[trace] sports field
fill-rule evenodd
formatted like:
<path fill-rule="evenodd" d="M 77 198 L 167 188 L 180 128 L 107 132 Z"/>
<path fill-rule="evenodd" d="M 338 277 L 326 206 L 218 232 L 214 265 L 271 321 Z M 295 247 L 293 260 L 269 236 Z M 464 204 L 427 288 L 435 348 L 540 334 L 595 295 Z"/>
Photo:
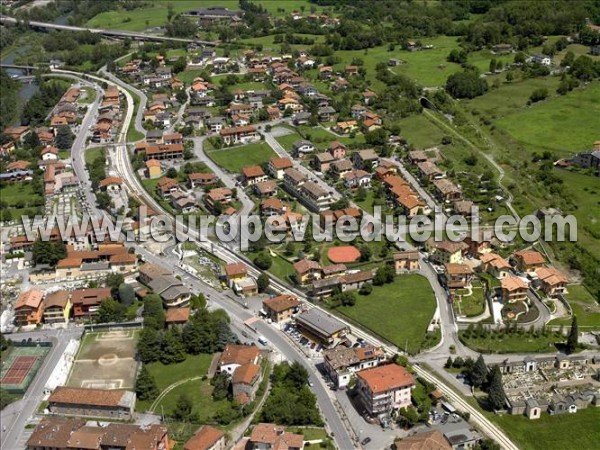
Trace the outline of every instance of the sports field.
<path fill-rule="evenodd" d="M 138 363 L 135 358 L 138 330 L 115 330 L 89 333 L 85 335 L 73 366 L 67 385 L 73 387 L 79 387 L 105 389 L 125 389 L 134 387 Z"/>
<path fill-rule="evenodd" d="M 21 394 L 25 392 L 35 377 L 44 359 L 51 347 L 41 346 L 13 346 L 8 353 L 7 356 L 3 358 L 2 363 L 0 377 L 0 386 L 8 392 Z"/>

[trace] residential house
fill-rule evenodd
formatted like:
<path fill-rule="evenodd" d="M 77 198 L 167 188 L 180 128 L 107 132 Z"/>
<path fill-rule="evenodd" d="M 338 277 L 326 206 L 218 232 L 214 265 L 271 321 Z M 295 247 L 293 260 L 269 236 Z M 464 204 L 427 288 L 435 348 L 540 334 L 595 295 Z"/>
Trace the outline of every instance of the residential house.
<path fill-rule="evenodd" d="M 301 305 L 300 301 L 295 296 L 288 294 L 284 294 L 263 300 L 263 309 L 266 317 L 275 323 L 282 323 L 291 320 L 293 315 L 298 312 Z"/>
<path fill-rule="evenodd" d="M 533 272 L 537 269 L 541 267 L 545 264 L 545 260 L 542 254 L 536 251 L 530 250 L 522 250 L 515 253 L 512 258 L 516 263 L 516 267 L 518 271 L 523 272 Z"/>
<path fill-rule="evenodd" d="M 518 301 L 526 301 L 528 297 L 528 285 L 522 278 L 514 276 L 509 276 L 502 279 L 501 282 L 502 298 L 505 303 L 514 303 Z"/>
<path fill-rule="evenodd" d="M 528 62 L 530 62 L 538 64 L 545 66 L 550 66 L 552 63 L 552 58 L 549 56 L 541 54 L 536 54 L 529 58 Z"/>
<path fill-rule="evenodd" d="M 158 178 L 162 176 L 162 172 L 161 165 L 160 161 L 159 161 L 155 159 L 150 159 L 145 162 L 146 168 L 146 173 L 148 178 L 153 179 Z"/>
<path fill-rule="evenodd" d="M 333 107 L 329 106 L 326 106 L 318 108 L 317 114 L 320 122 L 328 122 L 333 121 L 335 117 L 336 111 Z"/>
<path fill-rule="evenodd" d="M 226 450 L 226 434 L 214 427 L 209 425 L 202 425 L 188 441 L 183 446 L 183 450 Z"/>
<path fill-rule="evenodd" d="M 159 180 L 156 186 L 157 191 L 162 198 L 170 198 L 171 194 L 178 190 L 179 188 L 178 184 L 176 180 L 168 177 L 164 177 Z"/>
<path fill-rule="evenodd" d="M 358 66 L 354 65 L 347 65 L 344 71 L 347 76 L 354 76 L 358 75 L 359 70 Z"/>
<path fill-rule="evenodd" d="M 148 285 L 153 279 L 158 278 L 162 276 L 170 275 L 171 273 L 170 271 L 165 269 L 161 266 L 149 263 L 146 263 L 139 267 L 138 274 L 138 278 L 141 283 Z"/>
<path fill-rule="evenodd" d="M 483 272 L 487 272 L 489 273 L 498 279 L 501 279 L 511 275 L 513 270 L 507 260 L 498 255 L 494 253 L 485 253 L 479 258 L 481 262 L 481 266 L 480 267 Z"/>
<path fill-rule="evenodd" d="M 265 181 L 259 182 L 253 185 L 254 191 L 259 197 L 263 198 L 267 197 L 276 196 L 278 187 L 275 180 L 267 180 Z"/>
<path fill-rule="evenodd" d="M 262 380 L 262 373 L 261 366 L 255 363 L 248 362 L 235 369 L 235 370 L 231 379 L 233 399 L 239 404 L 243 406 L 246 405 L 254 400 L 256 396 L 256 392 Z"/>
<path fill-rule="evenodd" d="M 547 296 L 554 297 L 566 294 L 567 292 L 567 284 L 568 280 L 562 272 L 553 267 L 540 267 L 535 270 L 535 273 L 538 278 L 541 289 Z"/>
<path fill-rule="evenodd" d="M 355 120 L 348 120 L 350 121 L 345 121 L 337 122 L 337 123 L 333 129 L 339 134 L 349 134 L 353 131 L 357 130 L 358 126 L 357 121 Z"/>
<path fill-rule="evenodd" d="M 366 105 L 371 105 L 377 96 L 377 94 L 371 90 L 367 89 L 367 90 L 363 92 L 362 97 L 363 95 L 363 103 Z"/>
<path fill-rule="evenodd" d="M 257 285 L 254 279 L 249 276 L 246 265 L 242 263 L 232 263 L 225 266 L 225 274 L 228 287 L 232 289 L 236 294 L 244 296 L 249 295 L 255 295 L 258 291 Z"/>
<path fill-rule="evenodd" d="M 393 447 L 396 450 L 453 450 L 453 448 L 442 433 L 438 430 L 431 430 L 433 431 L 422 432 L 407 436 L 394 442 Z"/>
<path fill-rule="evenodd" d="M 18 326 L 37 325 L 41 323 L 43 315 L 44 307 L 43 299 L 44 295 L 41 291 L 33 290 L 28 290 L 20 295 L 17 300 L 14 308 L 15 314 L 15 321 Z"/>
<path fill-rule="evenodd" d="M 260 207 L 261 215 L 266 217 L 283 215 L 288 209 L 287 205 L 284 204 L 280 199 L 276 198 L 269 198 L 261 201 Z"/>
<path fill-rule="evenodd" d="M 436 164 L 429 160 L 417 163 L 418 172 L 422 178 L 428 181 L 432 181 L 436 179 L 439 179 L 443 177 L 443 172 L 438 168 Z"/>
<path fill-rule="evenodd" d="M 339 279 L 340 285 L 342 292 L 360 289 L 364 284 L 368 283 L 372 283 L 374 276 L 374 270 L 364 270 L 344 275 Z"/>
<path fill-rule="evenodd" d="M 369 188 L 371 181 L 371 175 L 367 172 L 363 170 L 353 170 L 348 172 L 343 175 L 344 185 L 348 188 L 352 189 L 362 187 Z"/>
<path fill-rule="evenodd" d="M 296 126 L 303 125 L 308 123 L 311 117 L 311 112 L 306 112 L 300 111 L 293 115 L 292 120 L 293 124 Z"/>
<path fill-rule="evenodd" d="M 70 293 L 66 290 L 63 289 L 47 294 L 44 300 L 43 313 L 44 323 L 49 324 L 64 323 L 68 323 L 70 315 L 71 307 Z"/>
<path fill-rule="evenodd" d="M 195 172 L 188 175 L 189 184 L 192 189 L 199 187 L 211 186 L 217 183 L 219 179 L 214 173 L 210 172 Z"/>
<path fill-rule="evenodd" d="M 440 200 L 447 202 L 451 202 L 462 199 L 462 190 L 452 182 L 446 179 L 434 179 L 433 184 L 436 194 Z"/>
<path fill-rule="evenodd" d="M 315 151 L 316 147 L 314 144 L 307 140 L 296 140 L 292 145 L 292 155 L 295 157 L 302 157 L 306 155 Z"/>
<path fill-rule="evenodd" d="M 190 315 L 191 311 L 191 307 L 179 307 L 175 308 L 171 308 L 167 309 L 165 317 L 165 323 L 168 328 L 177 327 L 181 328 L 188 322 Z"/>
<path fill-rule="evenodd" d="M 357 390 L 364 406 L 370 416 L 377 417 L 383 415 L 388 416 L 394 411 L 399 409 L 406 408 L 411 405 L 411 391 L 415 385 L 414 377 L 403 367 L 396 364 L 389 364 L 375 367 L 357 372 Z"/>
<path fill-rule="evenodd" d="M 245 186 L 251 186 L 257 183 L 262 182 L 267 180 L 268 176 L 263 171 L 262 167 L 256 165 L 254 166 L 249 166 L 242 168 L 242 176 L 243 182 Z"/>
<path fill-rule="evenodd" d="M 11 140 L 15 142 L 22 143 L 24 139 L 31 131 L 30 127 L 26 126 L 16 126 L 14 127 L 5 128 L 2 134 L 8 136 Z"/>
<path fill-rule="evenodd" d="M 71 294 L 71 302 L 73 306 L 73 317 L 77 320 L 91 320 L 96 314 L 103 299 L 112 298 L 110 288 L 88 288 L 86 289 L 80 289 L 74 290 Z"/>
<path fill-rule="evenodd" d="M 84 417 L 103 418 L 117 420 L 129 420 L 133 418 L 136 399 L 135 392 L 123 390 L 116 390 L 81 388 L 59 386 L 52 393 L 47 400 L 49 413 L 67 416 Z"/>
<path fill-rule="evenodd" d="M 328 145 L 328 150 L 332 157 L 337 160 L 345 158 L 347 153 L 347 149 L 345 145 L 337 140 L 332 142 Z"/>
<path fill-rule="evenodd" d="M 215 210 L 219 208 L 219 206 L 228 204 L 231 202 L 233 191 L 227 188 L 214 188 L 207 193 L 204 198 L 205 202 L 209 208 Z"/>
<path fill-rule="evenodd" d="M 208 117 L 204 122 L 206 127 L 210 132 L 215 133 L 220 133 L 226 123 L 225 118 L 221 117 Z"/>
<path fill-rule="evenodd" d="M 171 204 L 174 208 L 183 213 L 187 214 L 197 210 L 198 206 L 195 197 L 186 194 L 179 190 L 177 190 L 171 194 Z"/>
<path fill-rule="evenodd" d="M 283 180 L 284 184 L 284 188 L 293 195 L 297 195 L 301 186 L 305 183 L 307 179 L 301 172 L 294 168 L 289 168 L 284 171 L 284 176 Z"/>
<path fill-rule="evenodd" d="M 329 155 L 328 161 L 333 161 L 329 163 L 329 171 L 333 178 L 336 179 L 342 178 L 344 175 L 352 171 L 353 165 L 351 161 L 347 159 L 343 159 L 337 160 L 333 159 L 330 153 L 323 153 L 323 155 Z"/>
<path fill-rule="evenodd" d="M 357 169 L 365 169 L 372 170 L 377 166 L 379 161 L 379 157 L 376 152 L 372 149 L 368 149 L 366 150 L 362 150 L 357 152 L 352 155 L 352 159 L 354 164 Z"/>
<path fill-rule="evenodd" d="M 274 157 L 269 160 L 268 169 L 269 174 L 274 178 L 280 180 L 284 177 L 285 170 L 293 167 L 293 163 L 291 159 L 282 157 Z"/>
<path fill-rule="evenodd" d="M 147 284 L 155 294 L 160 295 L 164 305 L 168 308 L 182 307 L 185 306 L 189 303 L 191 296 L 189 289 L 184 285 L 182 281 L 172 275 L 164 275 L 153 279 Z"/>
<path fill-rule="evenodd" d="M 313 161 L 313 165 L 317 171 L 323 173 L 327 172 L 330 168 L 330 164 L 335 160 L 332 155 L 328 152 L 322 152 L 314 155 Z"/>
<path fill-rule="evenodd" d="M 430 259 L 442 264 L 449 263 L 455 264 L 456 263 L 462 263 L 464 253 L 468 246 L 463 242 L 459 242 L 447 241 L 437 242 L 430 238 L 426 243 L 425 246 L 428 252 L 430 252 Z"/>
<path fill-rule="evenodd" d="M 246 447 L 255 450 L 302 450 L 304 447 L 304 438 L 302 434 L 291 433 L 285 431 L 285 427 L 273 424 L 265 423 L 258 423 L 253 429 Z"/>
<path fill-rule="evenodd" d="M 227 344 L 220 356 L 217 365 L 217 371 L 220 373 L 226 373 L 232 376 L 238 368 L 246 364 L 259 364 L 261 357 L 260 349 L 255 345 L 245 345 Z"/>
<path fill-rule="evenodd" d="M 342 322 L 336 318 L 316 308 L 312 308 L 297 315 L 295 321 L 297 328 L 306 336 L 312 340 L 319 343 L 326 348 L 331 348 L 336 346 L 339 342 L 345 338 L 349 331 L 348 327 Z"/>
<path fill-rule="evenodd" d="M 333 74 L 333 70 L 331 66 L 323 66 L 318 69 L 319 74 L 319 78 L 322 80 L 329 80 Z"/>
<path fill-rule="evenodd" d="M 231 145 L 241 143 L 243 144 L 255 141 L 259 138 L 255 125 L 246 125 L 248 126 L 236 127 L 230 127 L 221 129 L 219 133 L 221 137 L 226 145 Z"/>
<path fill-rule="evenodd" d="M 404 251 L 402 252 L 397 252 L 393 254 L 393 262 L 396 273 L 398 274 L 406 272 L 411 272 L 420 270 L 419 255 L 418 251 Z"/>
<path fill-rule="evenodd" d="M 329 209 L 331 204 L 333 203 L 333 198 L 330 192 L 326 190 L 316 183 L 311 181 L 307 181 L 302 184 L 299 190 L 299 200 L 313 212 L 321 212 Z"/>
<path fill-rule="evenodd" d="M 471 286 L 471 282 L 474 276 L 472 268 L 468 264 L 450 263 L 445 263 L 444 267 L 445 271 L 445 283 L 447 288 L 452 289 L 463 289 Z"/>
<path fill-rule="evenodd" d="M 385 360 L 385 353 L 380 349 L 367 344 L 365 347 L 350 348 L 343 346 L 338 346 L 331 349 L 327 349 L 323 351 L 324 368 L 329 377 L 335 384 L 338 389 L 344 389 L 357 372 L 366 369 L 376 367 Z"/>
<path fill-rule="evenodd" d="M 321 267 L 319 263 L 315 261 L 307 259 L 303 259 L 298 261 L 293 264 L 293 268 L 295 272 L 297 280 L 297 283 L 301 285 L 308 284 L 314 281 L 322 278 L 322 274 Z"/>

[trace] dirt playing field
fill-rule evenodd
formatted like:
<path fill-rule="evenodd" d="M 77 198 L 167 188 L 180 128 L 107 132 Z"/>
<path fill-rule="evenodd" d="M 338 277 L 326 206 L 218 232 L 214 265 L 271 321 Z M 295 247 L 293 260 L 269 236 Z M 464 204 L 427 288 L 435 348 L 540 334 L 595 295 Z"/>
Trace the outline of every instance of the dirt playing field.
<path fill-rule="evenodd" d="M 131 330 L 119 330 L 91 333 L 86 334 L 80 348 L 67 383 L 68 386 L 107 389 L 128 389 L 134 387 L 138 364 L 135 358 L 137 338 L 137 331 Z"/>

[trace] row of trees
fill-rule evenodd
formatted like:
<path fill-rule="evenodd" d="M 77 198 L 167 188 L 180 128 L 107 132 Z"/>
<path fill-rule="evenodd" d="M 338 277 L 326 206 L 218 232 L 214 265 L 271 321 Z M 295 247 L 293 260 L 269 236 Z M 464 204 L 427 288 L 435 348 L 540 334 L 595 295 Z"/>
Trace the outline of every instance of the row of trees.
<path fill-rule="evenodd" d="M 462 368 L 464 373 L 468 378 L 473 386 L 487 392 L 487 402 L 489 407 L 494 410 L 499 410 L 505 408 L 506 398 L 502 383 L 502 375 L 498 365 L 494 365 L 491 369 L 487 366 L 481 354 L 475 362 L 470 358 L 463 360 L 460 356 L 453 360 L 450 356 L 445 365 L 446 368 Z"/>

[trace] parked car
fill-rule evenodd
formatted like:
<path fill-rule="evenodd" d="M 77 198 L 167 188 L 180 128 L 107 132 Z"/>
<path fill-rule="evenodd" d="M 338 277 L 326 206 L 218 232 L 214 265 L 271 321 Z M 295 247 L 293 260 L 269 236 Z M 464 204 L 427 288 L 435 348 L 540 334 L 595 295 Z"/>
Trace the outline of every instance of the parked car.
<path fill-rule="evenodd" d="M 369 437 L 367 437 L 361 441 L 361 445 L 366 445 L 371 442 L 371 438 Z"/>

